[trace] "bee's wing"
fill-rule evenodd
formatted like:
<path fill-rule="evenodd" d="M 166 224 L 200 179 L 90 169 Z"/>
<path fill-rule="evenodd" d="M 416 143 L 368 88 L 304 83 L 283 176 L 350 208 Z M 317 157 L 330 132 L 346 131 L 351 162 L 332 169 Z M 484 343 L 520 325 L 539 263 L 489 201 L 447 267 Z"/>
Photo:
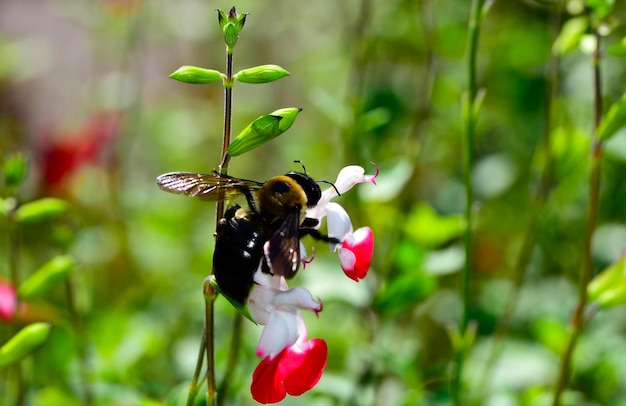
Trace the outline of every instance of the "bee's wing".
<path fill-rule="evenodd" d="M 262 183 L 254 181 L 236 178 L 215 173 L 211 174 L 207 174 L 188 172 L 172 172 L 157 176 L 157 185 L 163 190 L 171 193 L 182 194 L 200 198 L 204 200 L 214 201 L 229 200 L 244 195 L 250 199 L 252 191 L 257 190 L 262 186 Z"/>
<path fill-rule="evenodd" d="M 300 261 L 300 243 L 298 230 L 299 230 L 300 215 L 299 210 L 296 210 L 286 218 L 278 229 L 265 245 L 265 257 L 272 273 L 275 275 L 281 275 L 288 279 L 293 277 L 296 273 L 298 269 Z"/>

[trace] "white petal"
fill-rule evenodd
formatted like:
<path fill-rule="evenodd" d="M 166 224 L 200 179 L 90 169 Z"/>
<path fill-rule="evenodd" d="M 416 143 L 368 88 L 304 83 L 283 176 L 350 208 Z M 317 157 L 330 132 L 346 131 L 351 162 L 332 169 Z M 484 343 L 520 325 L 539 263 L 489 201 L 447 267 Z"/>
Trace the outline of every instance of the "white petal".
<path fill-rule="evenodd" d="M 348 249 L 344 249 L 340 248 L 339 251 L 339 257 L 341 266 L 344 271 L 352 272 L 356 263 L 356 257 L 354 253 Z"/>
<path fill-rule="evenodd" d="M 266 286 L 259 285 L 255 285 L 246 300 L 250 314 L 255 321 L 259 324 L 265 325 L 270 315 L 272 308 L 270 304 L 273 299 L 280 291 Z"/>
<path fill-rule="evenodd" d="M 285 348 L 294 344 L 298 338 L 298 327 L 299 323 L 298 318 L 302 318 L 299 312 L 295 313 L 279 311 L 275 311 L 270 314 L 267 323 L 261 335 L 256 352 L 257 356 L 264 358 L 268 355 L 273 357 L 279 353 Z"/>
<path fill-rule="evenodd" d="M 316 206 L 311 208 L 307 208 L 306 213 L 306 217 L 310 218 L 317 219 L 319 223 L 315 228 L 319 228 L 321 221 L 326 215 L 326 206 L 331 198 L 327 199 L 321 199 Z M 324 198 L 324 193 L 323 196 Z"/>
<path fill-rule="evenodd" d="M 343 207 L 336 203 L 332 202 L 327 205 L 327 220 L 328 236 L 342 240 L 348 235 L 352 233 L 353 228 L 349 216 Z M 333 252 L 337 249 L 337 244 L 330 244 L 330 248 Z"/>
<path fill-rule="evenodd" d="M 307 289 L 300 287 L 296 287 L 294 288 L 280 293 L 274 296 L 271 304 L 277 309 L 288 311 L 291 306 L 294 310 L 298 308 L 309 310 L 317 313 L 317 312 L 321 311 L 322 305 L 315 300 Z"/>
<path fill-rule="evenodd" d="M 343 168 L 338 175 L 335 185 L 338 191 L 342 194 L 350 190 L 354 186 L 359 183 L 366 181 L 364 168 L 360 166 L 352 165 Z"/>

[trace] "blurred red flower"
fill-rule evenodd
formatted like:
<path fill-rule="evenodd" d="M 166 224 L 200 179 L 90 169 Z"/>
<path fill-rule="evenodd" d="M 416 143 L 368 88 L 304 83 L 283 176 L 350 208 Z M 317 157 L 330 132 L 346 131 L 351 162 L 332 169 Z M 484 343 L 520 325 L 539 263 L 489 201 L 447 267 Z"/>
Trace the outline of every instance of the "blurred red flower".
<path fill-rule="evenodd" d="M 56 195 L 63 194 L 68 182 L 84 165 L 96 161 L 107 144 L 119 135 L 121 128 L 120 117 L 117 112 L 106 111 L 97 113 L 91 117 L 74 133 L 57 133 L 47 134 L 43 136 L 39 146 L 40 172 L 40 186 L 43 193 L 47 195 Z"/>

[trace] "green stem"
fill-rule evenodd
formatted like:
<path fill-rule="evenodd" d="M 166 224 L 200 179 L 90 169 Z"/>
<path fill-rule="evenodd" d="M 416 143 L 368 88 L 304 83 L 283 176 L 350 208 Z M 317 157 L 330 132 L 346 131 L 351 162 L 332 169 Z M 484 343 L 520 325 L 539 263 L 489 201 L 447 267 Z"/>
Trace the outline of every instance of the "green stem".
<path fill-rule="evenodd" d="M 460 348 L 456 348 L 456 365 L 452 379 L 452 388 L 454 405 L 462 405 L 462 386 L 461 379 L 464 361 L 467 350 L 466 335 L 469 323 L 470 289 L 471 269 L 473 260 L 472 249 L 472 239 L 473 217 L 472 209 L 473 203 L 473 189 L 471 179 L 471 172 L 474 161 L 474 141 L 476 125 L 476 113 L 475 104 L 477 95 L 476 74 L 476 64 L 479 34 L 482 11 L 484 0 L 472 0 L 468 30 L 468 63 L 467 67 L 468 81 L 468 89 L 464 109 L 465 132 L 464 143 L 464 181 L 466 192 L 465 219 L 466 227 L 464 238 L 465 264 L 462 275 L 461 286 L 462 308 L 462 317 L 460 323 L 460 334 L 463 339 Z"/>
<path fill-rule="evenodd" d="M 589 184 L 588 190 L 587 223 L 584 238 L 583 258 L 578 289 L 578 303 L 572 318 L 572 332 L 561 360 L 560 369 L 555 387 L 552 405 L 559 406 L 561 394 L 569 382 L 571 360 L 578 340 L 583 330 L 585 322 L 584 313 L 587 302 L 587 287 L 594 275 L 592 256 L 592 238 L 597 225 L 599 202 L 601 163 L 603 145 L 601 140 L 597 137 L 597 130 L 600 123 L 602 111 L 601 69 L 600 36 L 596 28 L 594 32 L 596 43 L 596 47 L 593 57 L 594 97 L 594 126 L 591 150 Z"/>
<path fill-rule="evenodd" d="M 194 374 L 190 387 L 187 400 L 187 405 L 193 405 L 198 389 L 197 383 L 199 378 L 204 356 L 206 353 L 207 369 L 206 377 L 207 389 L 207 397 L 206 402 L 207 406 L 216 406 L 218 403 L 218 398 L 215 380 L 214 357 L 214 304 L 217 294 L 212 287 L 207 279 L 203 286 L 203 292 L 205 299 L 205 323 L 203 331 L 202 340 Z M 232 50 L 228 50 L 226 65 L 227 76 L 224 83 L 225 89 L 224 126 L 222 144 L 222 152 L 220 164 L 217 171 L 221 174 L 227 174 L 228 168 L 229 156 L 227 152 L 230 143 L 232 122 L 232 111 L 233 59 Z M 222 199 L 219 199 L 216 205 L 216 212 L 215 219 L 216 227 L 223 215 L 224 211 L 224 203 Z M 211 274 L 215 274 L 213 268 Z"/>
<path fill-rule="evenodd" d="M 205 323 L 207 327 L 206 340 L 207 372 L 207 406 L 213 406 L 217 405 L 217 393 L 215 381 L 214 364 L 214 303 L 217 296 L 210 284 L 206 282 L 205 291 Z M 227 52 L 225 91 L 224 126 L 222 145 L 222 158 L 219 167 L 219 173 L 225 175 L 228 171 L 229 154 L 227 153 L 230 142 L 232 122 L 232 110 L 233 58 L 232 51 Z M 224 213 L 224 201 L 221 198 L 216 205 L 216 214 L 215 219 L 216 227 Z M 214 268 L 211 273 L 214 274 Z M 210 291 L 207 295 L 207 289 Z"/>

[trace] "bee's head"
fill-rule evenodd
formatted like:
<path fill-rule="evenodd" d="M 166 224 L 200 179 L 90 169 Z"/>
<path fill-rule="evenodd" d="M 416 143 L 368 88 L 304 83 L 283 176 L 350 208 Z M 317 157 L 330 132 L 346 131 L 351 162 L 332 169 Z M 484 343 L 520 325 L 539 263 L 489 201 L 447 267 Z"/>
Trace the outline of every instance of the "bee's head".
<path fill-rule="evenodd" d="M 298 185 L 302 188 L 306 196 L 307 200 L 307 207 L 312 207 L 316 205 L 319 201 L 321 197 L 321 189 L 317 182 L 305 173 L 290 171 L 285 176 L 289 177 L 296 181 Z"/>
<path fill-rule="evenodd" d="M 283 176 L 275 176 L 264 183 L 261 189 L 257 194 L 257 200 L 259 208 L 263 215 L 269 218 L 275 217 L 284 219 L 288 215 L 292 213 L 296 210 L 300 211 L 301 215 L 305 214 L 304 208 L 307 204 L 307 197 L 306 193 L 297 181 L 293 178 L 284 174 Z"/>

